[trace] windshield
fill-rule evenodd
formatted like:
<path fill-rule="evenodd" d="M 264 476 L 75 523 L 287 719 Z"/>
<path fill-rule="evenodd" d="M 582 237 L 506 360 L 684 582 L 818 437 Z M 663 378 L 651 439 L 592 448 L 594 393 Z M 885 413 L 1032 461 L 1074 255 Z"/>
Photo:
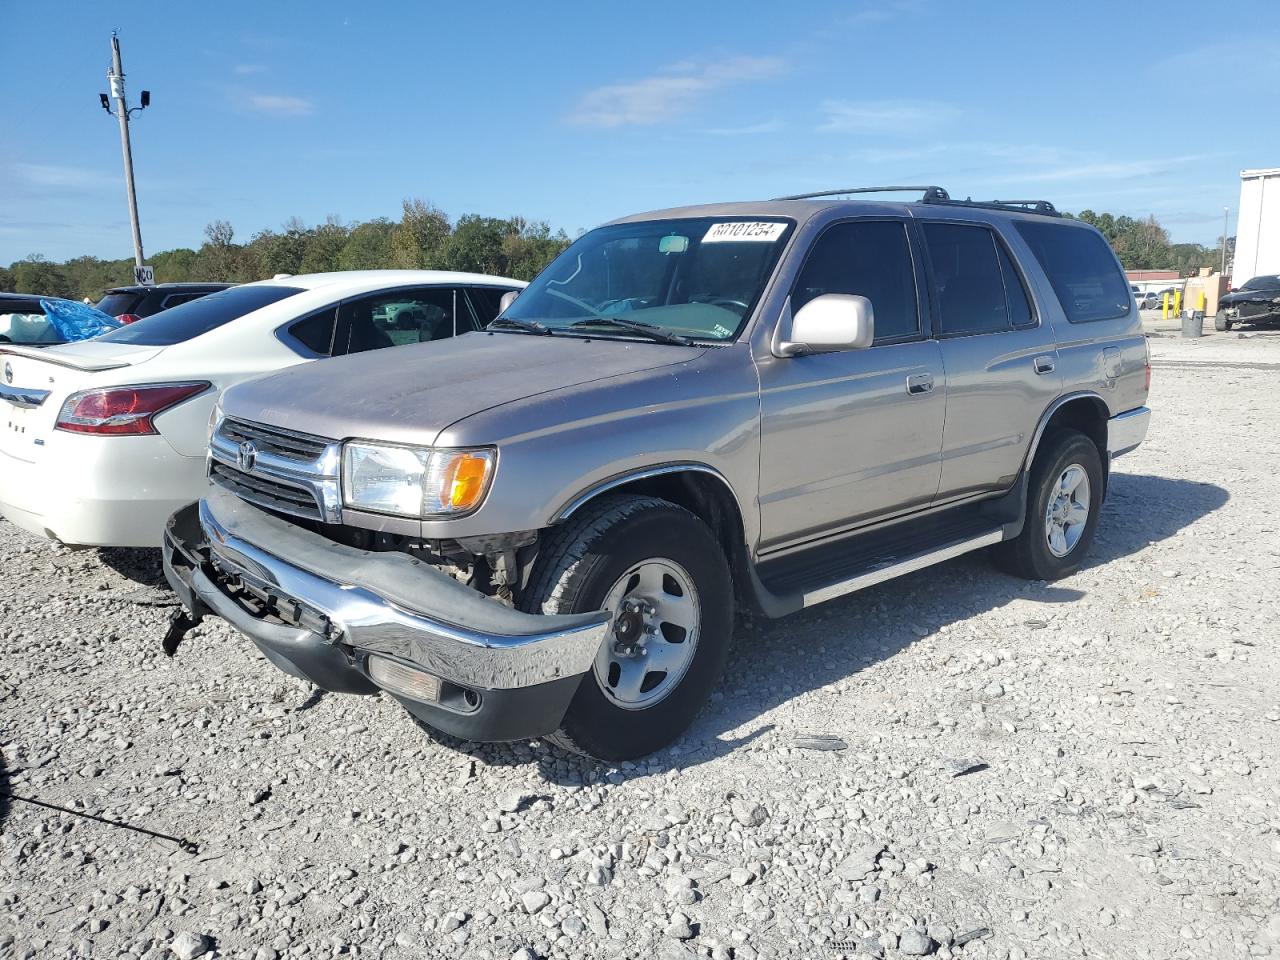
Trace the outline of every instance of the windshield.
<path fill-rule="evenodd" d="M 699 340 L 730 341 L 737 336 L 770 275 L 792 227 L 792 221 L 734 219 L 713 217 L 634 222 L 602 227 L 585 234 L 546 268 L 499 318 L 538 323 L 555 332 L 578 327 L 577 332 L 594 336 L 636 336 L 624 323 L 644 324 L 668 333 Z M 603 318 L 624 321 L 616 329 L 598 321 Z"/>
<path fill-rule="evenodd" d="M 1269 276 L 1261 276 L 1255 277 L 1246 282 L 1240 289 L 1245 290 L 1249 290 L 1268 289 L 1280 287 L 1280 276 L 1271 275 Z"/>
<path fill-rule="evenodd" d="M 260 308 L 301 292 L 301 288 L 272 284 L 232 287 L 165 310 L 97 338 L 102 341 L 154 346 L 168 346 L 194 338 Z"/>

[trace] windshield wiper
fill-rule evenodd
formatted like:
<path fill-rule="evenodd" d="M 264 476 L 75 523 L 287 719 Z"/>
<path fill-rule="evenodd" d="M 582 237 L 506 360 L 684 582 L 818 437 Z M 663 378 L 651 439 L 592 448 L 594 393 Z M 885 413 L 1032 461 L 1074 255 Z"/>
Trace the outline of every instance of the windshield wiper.
<path fill-rule="evenodd" d="M 678 345 L 690 345 L 692 341 L 681 335 L 651 324 L 615 317 L 592 317 L 572 323 L 570 327 L 596 327 L 613 326 L 639 334 L 655 341 Z"/>
<path fill-rule="evenodd" d="M 499 316 L 489 323 L 488 328 L 501 324 L 512 326 L 530 333 L 542 335 L 552 335 L 552 331 L 539 321 L 503 316 Z"/>

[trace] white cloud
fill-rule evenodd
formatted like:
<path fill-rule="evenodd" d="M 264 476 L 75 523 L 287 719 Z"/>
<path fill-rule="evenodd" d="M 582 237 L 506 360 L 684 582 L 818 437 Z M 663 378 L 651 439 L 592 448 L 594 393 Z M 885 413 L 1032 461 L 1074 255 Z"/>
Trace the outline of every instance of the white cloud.
<path fill-rule="evenodd" d="M 33 186 L 75 190 L 95 189 L 104 186 L 118 183 L 119 177 L 98 169 L 49 164 L 19 162 L 12 164 L 12 170 L 20 179 Z"/>
<path fill-rule="evenodd" d="M 917 132 L 924 128 L 948 123 L 961 113 L 956 107 L 941 102 L 916 100 L 850 101 L 826 100 L 819 106 L 826 119 L 816 128 L 821 132 L 860 132 L 893 133 Z"/>
<path fill-rule="evenodd" d="M 1171 167 L 1176 167 L 1204 159 L 1204 155 L 1195 154 L 1144 160 L 1108 162 L 1084 161 L 1022 172 L 1010 172 L 1005 175 L 1005 179 L 1015 182 L 1035 183 L 1080 180 L 1123 180 L 1148 178 L 1168 173 Z"/>
<path fill-rule="evenodd" d="M 780 131 L 784 125 L 780 119 L 775 118 L 770 120 L 744 126 L 711 128 L 705 132 L 716 136 L 744 136 L 768 134 Z"/>
<path fill-rule="evenodd" d="M 587 92 L 565 118 L 568 123 L 581 126 L 609 128 L 658 124 L 687 111 L 701 98 L 716 89 L 775 76 L 785 68 L 784 60 L 775 56 L 739 56 L 717 61 L 704 62 L 685 61 L 668 67 L 650 76 L 632 82 L 606 85 Z"/>
<path fill-rule="evenodd" d="M 268 71 L 266 65 L 244 63 L 246 64 L 238 64 L 233 67 L 233 72 L 237 75 L 245 76 L 258 74 Z"/>
<path fill-rule="evenodd" d="M 249 109 L 263 113 L 278 115 L 305 116 L 314 112 L 314 105 L 310 100 L 294 96 L 250 93 L 244 97 L 244 103 Z"/>

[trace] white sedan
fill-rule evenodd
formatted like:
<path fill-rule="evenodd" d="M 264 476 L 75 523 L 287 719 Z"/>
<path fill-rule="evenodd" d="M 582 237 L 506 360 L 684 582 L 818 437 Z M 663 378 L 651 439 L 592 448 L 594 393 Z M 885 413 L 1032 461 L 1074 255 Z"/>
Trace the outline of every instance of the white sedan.
<path fill-rule="evenodd" d="M 483 275 L 426 271 L 359 271 L 286 277 L 237 286 L 170 309 L 90 341 L 43 348 L 0 346 L 0 514 L 23 529 L 69 545 L 159 547 L 165 522 L 176 509 L 200 497 L 205 486 L 206 428 L 219 393 L 231 384 L 309 360 L 443 338 L 479 329 L 498 314 L 503 295 L 524 287 L 521 281 Z"/>

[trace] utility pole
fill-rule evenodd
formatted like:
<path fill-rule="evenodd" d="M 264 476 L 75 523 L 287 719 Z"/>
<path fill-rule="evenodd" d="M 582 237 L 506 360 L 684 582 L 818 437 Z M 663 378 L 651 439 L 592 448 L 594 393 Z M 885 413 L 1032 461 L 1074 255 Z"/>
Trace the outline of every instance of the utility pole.
<path fill-rule="evenodd" d="M 101 105 L 109 113 L 113 113 L 110 101 L 115 103 L 114 113 L 119 123 L 125 178 L 131 223 L 136 267 L 141 268 L 145 264 L 141 238 L 136 197 L 129 127 L 132 111 L 145 109 L 150 103 L 150 91 L 144 90 L 141 97 L 141 106 L 131 109 L 127 107 L 124 77 L 118 34 L 113 30 L 111 41 L 112 49 L 112 64 L 107 74 L 110 94 L 100 94 Z"/>
<path fill-rule="evenodd" d="M 1221 272 L 1224 276 L 1226 272 L 1227 254 L 1227 239 L 1229 216 L 1229 208 L 1224 206 L 1224 225 L 1222 239 L 1222 260 Z"/>

